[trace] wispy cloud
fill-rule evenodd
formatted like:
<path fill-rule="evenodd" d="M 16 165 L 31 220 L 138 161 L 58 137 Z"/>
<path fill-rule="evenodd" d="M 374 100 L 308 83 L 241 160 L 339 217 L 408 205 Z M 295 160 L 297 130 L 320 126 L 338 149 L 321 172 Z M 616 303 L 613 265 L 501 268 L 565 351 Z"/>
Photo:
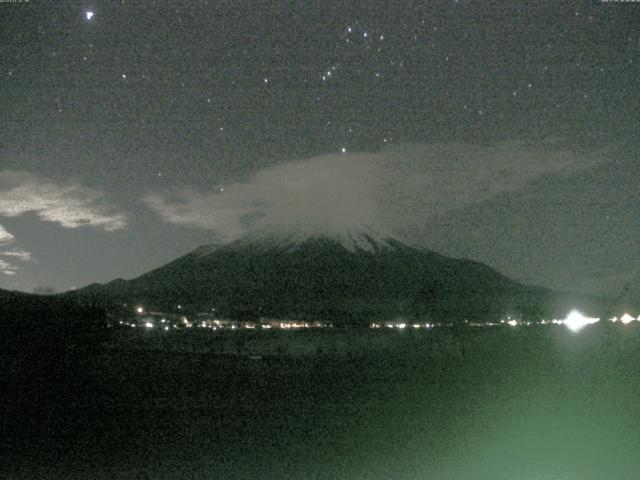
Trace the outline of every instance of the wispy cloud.
<path fill-rule="evenodd" d="M 7 231 L 1 224 L 0 226 L 0 247 L 2 246 L 10 243 L 14 241 L 14 236 Z"/>
<path fill-rule="evenodd" d="M 415 224 L 424 225 L 431 217 L 475 203 L 482 202 L 502 193 L 518 191 L 531 181 L 547 175 L 562 174 L 595 165 L 600 159 L 582 156 L 543 145 L 535 148 L 518 142 L 506 142 L 491 146 L 463 144 L 422 144 L 402 145 L 375 153 L 331 154 L 283 164 L 261 170 L 245 181 L 227 185 L 219 185 L 208 192 L 185 189 L 169 194 L 151 193 L 144 198 L 145 204 L 160 215 L 165 222 L 211 230 L 224 238 L 235 238 L 253 228 L 273 227 L 295 230 L 311 229 L 318 232 L 330 233 L 367 227 L 385 231 L 400 230 Z"/>
<path fill-rule="evenodd" d="M 8 275 L 15 275 L 18 269 L 15 265 L 12 264 L 1 259 L 0 260 L 0 273 L 2 273 Z"/>
<path fill-rule="evenodd" d="M 76 228 L 84 226 L 90 226 L 102 228 L 107 231 L 114 231 L 126 227 L 126 219 L 125 215 L 116 211 L 115 207 L 106 202 L 102 193 L 96 190 L 73 183 L 58 183 L 26 172 L 0 171 L 0 217 L 15 217 L 28 212 L 35 212 L 42 220 L 56 223 L 67 228 Z"/>
<path fill-rule="evenodd" d="M 65 228 L 78 228 L 84 226 L 99 228 L 109 232 L 121 229 L 126 226 L 126 217 L 107 202 L 101 192 L 70 182 L 60 183 L 26 172 L 6 171 L 0 171 L 0 217 L 16 217 L 29 212 L 36 213 L 41 220 L 56 223 Z M 15 275 L 19 269 L 16 262 L 34 261 L 30 252 L 17 246 L 15 237 L 0 224 L 0 273 Z"/>
<path fill-rule="evenodd" d="M 32 256 L 31 252 L 25 250 L 20 248 L 16 248 L 8 250 L 0 251 L 0 256 L 8 257 L 12 257 L 18 259 L 22 261 L 28 261 L 33 260 L 33 256 Z"/>
<path fill-rule="evenodd" d="M 16 238 L 11 234 L 0 224 L 0 273 L 7 275 L 15 275 L 18 269 L 17 266 L 2 258 L 3 257 L 17 257 L 24 261 L 32 259 L 29 252 L 22 250 L 14 249 L 13 244 Z"/>

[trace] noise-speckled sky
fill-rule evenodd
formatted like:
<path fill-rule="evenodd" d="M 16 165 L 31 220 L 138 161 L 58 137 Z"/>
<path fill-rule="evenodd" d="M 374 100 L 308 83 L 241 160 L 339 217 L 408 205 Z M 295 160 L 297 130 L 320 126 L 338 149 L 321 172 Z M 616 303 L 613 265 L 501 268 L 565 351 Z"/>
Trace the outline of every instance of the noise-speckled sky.
<path fill-rule="evenodd" d="M 221 243 L 272 225 L 332 234 L 341 230 L 371 227 L 441 253 L 481 261 L 520 281 L 570 290 L 612 292 L 637 276 L 640 265 L 639 151 L 640 2 L 388 1 L 133 1 L 0 1 L 0 288 L 27 290 L 48 287 L 61 291 L 91 283 L 134 277 L 207 243 Z"/>

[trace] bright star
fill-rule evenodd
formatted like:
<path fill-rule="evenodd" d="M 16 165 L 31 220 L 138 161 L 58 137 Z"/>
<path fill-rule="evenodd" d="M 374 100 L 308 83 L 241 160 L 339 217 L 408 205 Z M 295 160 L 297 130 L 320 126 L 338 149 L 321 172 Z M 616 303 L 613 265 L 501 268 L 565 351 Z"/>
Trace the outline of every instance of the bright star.
<path fill-rule="evenodd" d="M 87 20 L 91 20 L 94 15 L 94 12 L 90 11 L 87 11 L 85 15 Z"/>

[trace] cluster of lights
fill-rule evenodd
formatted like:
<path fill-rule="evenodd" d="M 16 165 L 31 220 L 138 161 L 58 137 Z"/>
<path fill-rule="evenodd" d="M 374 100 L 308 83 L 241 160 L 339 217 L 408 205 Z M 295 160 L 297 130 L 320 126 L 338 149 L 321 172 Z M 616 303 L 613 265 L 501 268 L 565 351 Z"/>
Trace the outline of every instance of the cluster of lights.
<path fill-rule="evenodd" d="M 565 319 L 555 319 L 549 320 L 543 319 L 538 322 L 524 321 L 509 318 L 506 320 L 502 320 L 501 323 L 514 327 L 525 325 L 526 326 L 530 326 L 536 324 L 543 325 L 547 325 L 551 324 L 556 325 L 563 325 L 572 331 L 576 332 L 580 330 L 584 327 L 591 324 L 597 323 L 600 319 L 592 317 L 587 317 L 576 310 L 572 310 Z"/>
<path fill-rule="evenodd" d="M 294 329 L 323 328 L 332 325 L 320 322 L 314 322 L 283 320 L 273 320 L 266 322 L 240 322 L 228 320 L 203 320 L 193 324 L 185 316 L 181 316 L 179 325 L 183 328 L 205 328 L 215 330 L 229 329 L 233 330 L 240 329 L 254 330 L 258 328 L 265 330 L 275 328 L 287 330 Z M 541 320 L 537 322 L 525 321 L 508 317 L 498 323 L 471 323 L 465 321 L 466 325 L 474 327 L 489 327 L 501 325 L 507 325 L 511 327 L 537 325 L 562 325 L 573 332 L 578 332 L 587 326 L 600 322 L 599 318 L 586 316 L 577 310 L 573 310 L 563 319 Z M 403 330 L 407 328 L 418 329 L 429 329 L 445 325 L 452 326 L 452 324 L 432 323 L 409 323 L 403 320 L 395 321 L 373 322 L 368 325 L 370 329 L 380 329 L 385 328 Z M 609 321 L 626 325 L 636 321 L 640 322 L 640 316 L 637 318 L 625 312 L 622 316 L 610 318 Z M 152 318 L 145 318 L 144 323 L 119 321 L 119 324 L 132 327 L 143 326 L 148 329 L 156 328 L 156 324 Z M 170 328 L 167 319 L 162 317 L 160 327 L 167 332 Z M 146 312 L 144 306 L 137 306 L 134 311 L 140 315 Z M 172 328 L 180 328 L 175 323 Z M 182 305 L 178 305 L 178 309 L 182 309 Z"/>
<path fill-rule="evenodd" d="M 373 322 L 369 324 L 369 329 L 379 329 L 383 328 L 403 330 L 407 328 L 420 329 L 428 329 L 441 325 L 432 323 L 407 323 L 403 321 L 389 321 L 385 322 Z"/>
<path fill-rule="evenodd" d="M 640 315 L 637 319 L 627 313 L 624 313 L 620 318 L 616 317 L 611 318 L 610 321 L 615 323 L 619 322 L 625 325 L 629 324 L 632 322 L 636 321 L 640 321 Z"/>
<path fill-rule="evenodd" d="M 293 329 L 300 329 L 321 328 L 333 326 L 330 323 L 287 320 L 265 319 L 256 322 L 248 321 L 240 321 L 225 319 L 198 319 L 191 321 L 183 315 L 173 320 L 167 320 L 167 318 L 157 319 L 161 315 L 167 315 L 160 312 L 147 311 L 142 305 L 134 307 L 135 314 L 139 315 L 138 320 L 130 321 L 119 320 L 120 325 L 128 326 L 133 328 L 138 327 L 143 327 L 147 329 L 153 329 L 157 327 L 167 332 L 171 328 L 192 328 L 218 330 L 226 330 L 224 329 L 236 330 L 240 329 L 247 330 L 254 330 L 258 329 L 269 330 L 273 328 L 286 330 Z M 182 305 L 177 305 L 178 310 L 183 310 Z M 210 309 L 215 312 L 215 307 Z"/>
<path fill-rule="evenodd" d="M 564 319 L 541 320 L 538 324 L 543 325 L 563 325 L 572 331 L 576 332 L 581 330 L 586 326 L 597 323 L 601 320 L 596 317 L 588 317 L 576 310 L 572 310 Z M 614 317 L 609 320 L 614 323 L 618 322 L 627 325 L 636 321 L 640 321 L 640 316 L 636 318 L 626 312 L 620 317 Z M 526 325 L 531 325 L 531 322 L 522 322 L 518 320 L 509 319 L 500 322 L 511 326 Z"/>

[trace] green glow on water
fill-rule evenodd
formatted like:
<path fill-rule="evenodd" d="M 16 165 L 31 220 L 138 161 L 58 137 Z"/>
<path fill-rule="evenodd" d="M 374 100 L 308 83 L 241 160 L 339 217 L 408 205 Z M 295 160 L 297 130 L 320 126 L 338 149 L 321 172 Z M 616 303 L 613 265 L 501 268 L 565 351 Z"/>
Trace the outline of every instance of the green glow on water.
<path fill-rule="evenodd" d="M 40 472 L 46 478 L 107 478 L 179 478 L 401 480 L 587 480 L 640 478 L 640 375 L 640 327 L 602 321 L 576 333 L 561 326 L 462 331 L 367 332 L 362 338 L 327 337 L 329 342 L 366 343 L 380 347 L 369 354 L 254 361 L 168 353 L 100 355 L 65 360 L 65 367 L 75 379 L 62 386 L 46 384 L 43 395 L 62 399 L 49 413 L 39 404 L 38 435 L 29 431 L 28 439 L 38 438 L 38 454 L 23 471 Z M 314 334 L 287 337 L 311 343 Z M 6 404 L 18 407 L 27 395 Z M 17 423 L 14 432 L 26 428 Z"/>

